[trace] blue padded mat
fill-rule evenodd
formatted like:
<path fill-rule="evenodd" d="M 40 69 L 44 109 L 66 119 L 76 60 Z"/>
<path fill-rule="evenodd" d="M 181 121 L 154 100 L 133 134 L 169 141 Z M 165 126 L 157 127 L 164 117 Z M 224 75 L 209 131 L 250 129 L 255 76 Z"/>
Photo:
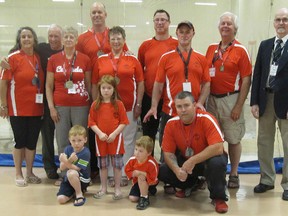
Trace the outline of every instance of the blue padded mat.
<path fill-rule="evenodd" d="M 255 174 L 260 173 L 259 162 L 256 160 L 254 161 L 240 162 L 238 170 L 239 174 Z M 0 154 L 0 166 L 14 166 L 13 158 L 11 154 Z M 283 157 L 279 157 L 281 158 L 274 158 L 275 169 L 277 173 L 282 173 L 283 161 Z M 40 154 L 36 154 L 34 162 L 34 167 L 43 167 L 42 159 L 42 155 Z M 55 156 L 55 160 L 57 165 L 59 166 L 59 161 L 58 156 Z M 231 169 L 230 163 L 229 165 L 228 163 L 227 169 L 227 173 L 229 173 Z"/>

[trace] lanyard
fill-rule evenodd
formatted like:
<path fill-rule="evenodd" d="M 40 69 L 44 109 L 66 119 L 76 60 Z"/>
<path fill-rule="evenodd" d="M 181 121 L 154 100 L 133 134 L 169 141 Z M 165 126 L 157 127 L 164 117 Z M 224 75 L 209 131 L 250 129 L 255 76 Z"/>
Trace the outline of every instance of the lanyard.
<path fill-rule="evenodd" d="M 99 49 L 100 50 L 102 50 L 103 52 L 104 47 L 107 37 L 108 33 L 107 28 L 105 30 L 102 34 L 101 32 L 102 36 L 103 34 L 104 33 L 104 34 L 103 39 L 101 45 L 99 40 L 99 38 L 98 40 L 97 33 L 94 31 L 96 30 L 93 30 L 94 34 L 94 38 Z"/>
<path fill-rule="evenodd" d="M 34 61 L 34 59 L 35 55 L 33 53 L 33 65 L 32 63 L 26 54 L 25 55 L 25 56 L 30 65 L 35 73 L 35 77 L 38 77 L 39 68 L 38 63 L 37 57 L 36 60 L 36 64 L 34 68 L 35 59 Z"/>
<path fill-rule="evenodd" d="M 222 66 L 228 57 L 231 50 L 230 48 L 228 53 L 224 58 L 223 56 L 225 52 L 230 46 L 234 46 L 235 42 L 235 40 L 231 41 L 233 42 L 230 42 L 228 46 L 223 50 L 219 47 L 221 47 L 221 43 L 223 42 L 220 42 L 216 50 L 215 51 L 212 62 L 212 64 L 213 66 L 215 62 L 219 59 L 223 60 L 222 61 Z"/>
<path fill-rule="evenodd" d="M 77 53 L 76 52 L 78 51 L 75 51 L 73 56 L 73 60 L 72 61 L 70 70 L 69 81 L 72 81 L 73 79 L 73 71 L 76 58 Z M 67 77 L 66 74 L 66 60 L 65 53 L 63 50 L 62 53 L 64 58 L 64 62 L 63 67 L 64 76 Z"/>
<path fill-rule="evenodd" d="M 118 59 L 115 59 L 112 52 L 110 53 L 109 54 L 110 61 L 111 63 L 116 77 L 118 73 L 118 67 L 121 57 L 124 56 L 124 52 L 121 52 L 121 53 Z"/>
<path fill-rule="evenodd" d="M 37 58 L 36 59 L 36 64 L 34 68 L 35 59 L 34 61 L 34 59 L 35 55 L 33 53 L 33 65 L 32 63 L 26 54 L 25 55 L 26 59 L 29 63 L 35 73 L 33 78 L 32 81 L 32 85 L 35 85 L 37 88 L 39 94 L 40 92 L 40 80 L 38 76 L 39 70 L 39 66 Z"/>
<path fill-rule="evenodd" d="M 190 59 L 192 52 L 192 48 L 190 48 L 187 59 L 187 60 L 186 62 L 181 52 L 178 47 L 176 49 L 182 60 L 184 64 L 184 72 L 186 83 L 188 80 L 188 67 Z"/>
<path fill-rule="evenodd" d="M 192 125 L 188 125 L 189 128 L 190 126 L 190 129 L 187 137 L 186 135 L 186 131 L 184 125 L 180 120 L 179 122 L 181 126 L 181 131 L 183 136 L 185 140 L 186 147 L 189 148 L 189 147 L 191 148 L 192 139 L 193 135 L 193 129 Z M 193 123 L 194 122 L 190 123 L 193 124 Z"/>

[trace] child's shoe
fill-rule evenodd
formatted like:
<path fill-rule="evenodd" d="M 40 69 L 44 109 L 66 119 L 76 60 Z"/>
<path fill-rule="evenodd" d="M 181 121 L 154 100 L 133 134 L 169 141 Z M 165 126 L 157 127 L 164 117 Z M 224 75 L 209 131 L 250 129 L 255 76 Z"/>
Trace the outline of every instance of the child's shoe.
<path fill-rule="evenodd" d="M 145 198 L 146 197 L 140 197 L 140 198 L 136 207 L 138 210 L 143 210 L 147 208 L 150 204 L 149 199 L 149 197 Z"/>

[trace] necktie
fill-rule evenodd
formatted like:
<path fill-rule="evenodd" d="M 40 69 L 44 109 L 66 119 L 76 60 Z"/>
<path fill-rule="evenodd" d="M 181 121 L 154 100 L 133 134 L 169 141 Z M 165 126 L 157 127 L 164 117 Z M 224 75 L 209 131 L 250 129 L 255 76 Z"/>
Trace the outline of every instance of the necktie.
<path fill-rule="evenodd" d="M 273 64 L 274 62 L 277 66 L 281 55 L 282 49 L 281 45 L 282 41 L 282 39 L 277 39 L 276 43 L 277 43 L 276 47 L 273 53 Z"/>
<path fill-rule="evenodd" d="M 273 60 L 272 64 L 274 65 L 278 65 L 280 57 L 281 57 L 282 47 L 281 48 L 282 39 L 277 39 L 276 43 L 277 43 L 275 50 L 273 52 Z M 275 84 L 275 74 L 274 76 L 270 75 L 269 78 L 269 87 L 273 89 L 273 88 Z"/>

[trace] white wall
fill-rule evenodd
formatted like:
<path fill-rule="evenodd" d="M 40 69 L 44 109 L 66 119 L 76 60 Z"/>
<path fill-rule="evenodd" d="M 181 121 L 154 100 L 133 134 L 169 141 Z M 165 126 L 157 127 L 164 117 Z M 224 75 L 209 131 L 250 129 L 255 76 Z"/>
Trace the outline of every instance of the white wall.
<path fill-rule="evenodd" d="M 218 6 L 198 6 L 194 5 L 196 0 L 145 0 L 141 3 L 134 4 L 130 3 L 120 3 L 120 0 L 103 0 L 107 10 L 108 14 L 107 22 L 108 26 L 121 25 L 136 25 L 136 28 L 126 28 L 127 39 L 127 43 L 130 49 L 135 53 L 137 53 L 138 48 L 142 41 L 154 35 L 152 18 L 156 9 L 165 9 L 170 13 L 171 19 L 171 24 L 170 33 L 175 37 L 175 27 L 181 20 L 191 20 L 195 27 L 196 34 L 193 40 L 193 48 L 205 54 L 207 46 L 211 43 L 219 40 L 219 34 L 217 28 L 218 17 L 225 11 L 231 11 L 239 16 L 239 29 L 237 37 L 247 48 L 252 53 L 252 57 L 255 58 L 260 41 L 274 35 L 273 22 L 274 14 L 276 10 L 282 7 L 288 7 L 287 0 L 198 0 L 204 2 L 216 2 Z M 0 3 L 0 25 L 7 25 L 8 27 L 0 27 L 0 57 L 7 55 L 8 51 L 14 44 L 16 33 L 19 27 L 24 26 L 31 26 L 42 40 L 47 38 L 46 28 L 41 28 L 37 27 L 39 24 L 48 25 L 52 23 L 56 23 L 60 25 L 71 25 L 78 28 L 80 33 L 90 27 L 90 22 L 89 13 L 90 7 L 94 0 L 76 0 L 71 3 L 58 3 L 51 0 L 6 0 L 6 3 Z M 85 26 L 81 28 L 76 22 L 82 22 Z M 150 25 L 145 23 L 150 21 Z"/>

